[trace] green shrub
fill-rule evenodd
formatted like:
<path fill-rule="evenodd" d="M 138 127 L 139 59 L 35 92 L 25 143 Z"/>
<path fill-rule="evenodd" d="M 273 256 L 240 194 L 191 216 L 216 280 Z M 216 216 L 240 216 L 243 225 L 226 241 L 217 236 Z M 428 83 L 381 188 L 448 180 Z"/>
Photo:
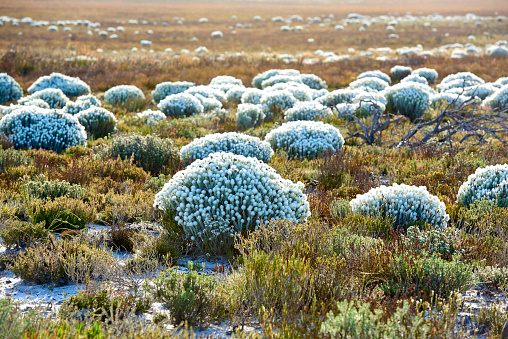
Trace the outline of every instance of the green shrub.
<path fill-rule="evenodd" d="M 32 245 L 37 240 L 46 238 L 50 232 L 45 228 L 45 224 L 46 223 L 42 222 L 35 224 L 28 222 L 10 219 L 5 222 L 3 226 L 0 230 L 0 237 L 4 246 L 8 248 L 17 247 L 23 247 Z"/>
<path fill-rule="evenodd" d="M 457 256 L 451 261 L 442 260 L 438 255 L 434 254 L 429 257 L 419 257 L 406 253 L 395 255 L 385 271 L 381 272 L 381 276 L 384 281 L 380 286 L 383 291 L 388 295 L 392 296 L 411 295 L 417 296 L 421 294 L 427 297 L 431 295 L 433 290 L 436 296 L 447 297 L 455 290 L 467 289 L 471 281 L 474 266 L 469 264 L 458 261 Z"/>
<path fill-rule="evenodd" d="M 333 248 L 335 253 L 340 256 L 346 259 L 346 262 L 353 258 L 361 257 L 368 253 L 372 249 L 376 248 L 378 246 L 383 244 L 382 240 L 375 238 L 368 237 L 352 233 L 351 231 L 343 228 L 338 228 L 333 235 Z"/>
<path fill-rule="evenodd" d="M 162 139 L 154 135 L 148 135 L 144 136 L 137 134 L 131 134 L 129 135 L 121 135 L 112 139 L 111 143 L 105 152 L 107 156 L 115 158 L 119 156 L 122 159 L 129 159 L 132 155 L 135 164 L 154 175 L 156 175 L 162 172 L 171 173 L 178 169 L 180 163 L 178 150 L 175 147 L 173 142 L 169 139 Z"/>
<path fill-rule="evenodd" d="M 152 177 L 146 181 L 144 186 L 143 187 L 144 190 L 150 190 L 156 193 L 160 191 L 166 182 L 167 182 L 171 179 L 171 175 L 159 174 L 159 176 Z"/>
<path fill-rule="evenodd" d="M 508 283 L 508 267 L 498 267 L 486 266 L 479 269 L 475 271 L 474 276 L 474 281 L 482 284 L 487 286 L 491 286 L 497 288 L 505 288 Z"/>
<path fill-rule="evenodd" d="M 33 180 L 27 182 L 24 186 L 28 194 L 31 198 L 44 199 L 49 199 L 53 200 L 56 198 L 64 196 L 75 199 L 82 199 L 87 195 L 87 190 L 79 185 L 71 184 L 64 180 L 55 180 L 47 181 Z"/>
<path fill-rule="evenodd" d="M 86 227 L 88 223 L 95 219 L 95 209 L 91 205 L 80 200 L 67 198 L 68 197 L 60 197 L 53 200 L 41 200 L 35 199 L 29 202 L 32 212 L 31 221 L 34 223 L 44 222 L 46 228 L 55 231 L 61 231 L 67 229 L 82 229 Z"/>
<path fill-rule="evenodd" d="M 28 166 L 33 164 L 33 160 L 27 154 L 27 153 L 21 150 L 18 150 L 11 148 L 3 150 L 5 149 L 0 148 L 0 173 L 5 172 L 8 168 L 22 166 Z"/>
<path fill-rule="evenodd" d="M 336 219 L 342 219 L 352 212 L 351 205 L 350 207 L 349 201 L 348 201 L 344 199 L 335 199 L 330 206 L 330 214 Z"/>
<path fill-rule="evenodd" d="M 150 287 L 157 299 L 164 303 L 170 312 L 170 320 L 174 325 L 178 325 L 185 321 L 190 325 L 195 325 L 203 323 L 210 315 L 214 289 L 217 284 L 217 280 L 213 277 L 201 274 L 190 267 L 190 273 L 177 272 L 173 269 L 168 270 L 160 275 L 158 278 L 153 281 L 154 287 Z"/>

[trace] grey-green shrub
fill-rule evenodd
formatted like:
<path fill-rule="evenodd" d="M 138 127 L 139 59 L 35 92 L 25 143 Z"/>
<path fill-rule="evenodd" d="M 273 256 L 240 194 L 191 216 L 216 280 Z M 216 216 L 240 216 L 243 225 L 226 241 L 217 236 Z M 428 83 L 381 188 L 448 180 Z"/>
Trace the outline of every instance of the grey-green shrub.
<path fill-rule="evenodd" d="M 56 198 L 64 196 L 75 199 L 82 199 L 87 195 L 87 190 L 79 185 L 75 184 L 71 184 L 64 180 L 54 180 L 48 181 L 32 180 L 27 182 L 24 186 L 28 194 L 31 198 L 42 199 L 48 199 L 53 200 Z"/>
<path fill-rule="evenodd" d="M 19 84 L 17 83 L 15 79 L 10 76 L 6 73 L 0 73 L 0 105 L 8 102 L 15 101 L 19 100 L 23 95 L 23 90 Z"/>
<path fill-rule="evenodd" d="M 195 83 L 186 81 L 179 81 L 173 82 L 167 81 L 169 82 L 164 82 L 156 85 L 155 89 L 151 92 L 153 103 L 157 104 L 168 96 L 174 94 L 182 93 L 191 87 L 195 86 Z"/>
<path fill-rule="evenodd" d="M 405 116 L 413 121 L 423 116 L 430 104 L 431 89 L 427 86 L 419 83 L 411 82 L 403 82 L 386 89 L 385 96 L 388 102 L 388 107 L 391 107 L 394 112 Z"/>
<path fill-rule="evenodd" d="M 113 113 L 103 108 L 99 107 L 91 107 L 75 115 L 78 120 L 85 128 L 87 132 L 88 138 L 92 139 L 96 139 L 108 136 L 110 134 L 116 131 L 116 126 L 117 120 Z"/>

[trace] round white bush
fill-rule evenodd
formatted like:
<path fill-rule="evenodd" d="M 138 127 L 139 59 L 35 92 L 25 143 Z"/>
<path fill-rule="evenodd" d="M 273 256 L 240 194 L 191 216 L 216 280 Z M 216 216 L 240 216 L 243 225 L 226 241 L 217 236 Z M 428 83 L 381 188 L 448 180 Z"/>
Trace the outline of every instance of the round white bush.
<path fill-rule="evenodd" d="M 326 89 L 327 85 L 325 81 L 319 77 L 313 74 L 301 74 L 301 77 L 303 84 L 307 85 L 309 88 L 317 90 Z"/>
<path fill-rule="evenodd" d="M 178 81 L 176 82 L 164 82 L 156 85 L 155 89 L 151 92 L 153 102 L 157 104 L 168 96 L 174 94 L 182 93 L 191 87 L 195 86 L 195 83 L 191 82 L 183 81 Z"/>
<path fill-rule="evenodd" d="M 405 83 L 400 83 L 388 88 L 385 93 L 388 104 L 392 106 L 393 110 L 397 113 L 405 116 L 414 121 L 422 116 L 430 105 L 430 97 L 431 89 L 427 86 L 419 83 L 411 82 L 403 82 Z"/>
<path fill-rule="evenodd" d="M 243 86 L 243 83 L 241 79 L 238 79 L 232 76 L 226 76 L 222 75 L 224 76 L 217 76 L 213 78 L 210 82 L 210 85 L 214 85 L 231 84 L 241 86 Z"/>
<path fill-rule="evenodd" d="M 239 104 L 236 115 L 237 119 L 237 125 L 241 128 L 248 128 L 257 126 L 263 123 L 265 116 L 261 105 L 247 103 L 245 104 Z"/>
<path fill-rule="evenodd" d="M 300 102 L 296 103 L 293 107 L 285 111 L 285 120 L 288 121 L 309 120 L 313 121 L 323 119 L 329 117 L 334 117 L 331 109 L 322 105 L 321 103 L 313 101 L 314 102 Z"/>
<path fill-rule="evenodd" d="M 101 102 L 94 95 L 90 94 L 78 97 L 75 102 L 70 101 L 66 103 L 65 107 L 63 108 L 64 112 L 74 115 L 79 113 L 80 112 L 88 109 L 92 107 L 99 107 L 101 106 Z"/>
<path fill-rule="evenodd" d="M 331 125 L 313 121 L 294 121 L 285 123 L 270 132 L 266 135 L 265 140 L 270 143 L 273 149 L 281 149 L 286 151 L 291 157 L 302 158 L 314 158 L 323 153 L 333 153 L 339 151 L 344 144 L 344 139 L 338 129 Z"/>
<path fill-rule="evenodd" d="M 224 92 L 223 92 L 219 89 L 208 86 L 204 86 L 202 85 L 200 86 L 196 86 L 188 89 L 183 93 L 194 95 L 198 94 L 206 98 L 211 97 L 212 97 L 219 101 L 222 105 L 226 105 L 227 101 L 226 97 Z"/>
<path fill-rule="evenodd" d="M 104 99 L 106 103 L 112 106 L 121 105 L 134 102 L 143 101 L 145 100 L 145 96 L 141 90 L 135 86 L 131 85 L 120 85 L 112 87 L 105 92 Z"/>
<path fill-rule="evenodd" d="M 150 109 L 140 112 L 135 115 L 140 119 L 144 119 L 149 126 L 154 126 L 165 119 L 166 119 L 166 115 L 160 111 L 154 111 Z"/>
<path fill-rule="evenodd" d="M 505 85 L 508 85 L 508 77 L 500 77 L 502 78 L 498 78 L 493 84 L 494 86 L 499 88 Z"/>
<path fill-rule="evenodd" d="M 349 89 L 338 89 L 323 95 L 323 96 L 319 97 L 316 101 L 328 107 L 333 107 L 339 104 L 343 104 L 352 103 L 356 97 L 365 92 L 361 90 Z"/>
<path fill-rule="evenodd" d="M 450 106 L 451 107 L 457 107 L 461 105 L 465 102 L 471 99 L 470 97 L 458 94 L 450 93 L 438 93 L 430 95 L 431 106 L 434 108 L 438 108 Z"/>
<path fill-rule="evenodd" d="M 22 98 L 18 100 L 18 104 L 24 105 L 25 102 L 34 100 L 35 99 L 40 99 L 44 101 L 53 109 L 58 108 L 63 108 L 69 100 L 61 90 L 52 88 L 46 88 L 48 89 L 41 90 L 36 92 L 31 95 Z"/>
<path fill-rule="evenodd" d="M 23 95 L 23 90 L 19 84 L 15 80 L 15 79 L 10 76 L 6 73 L 0 73 L 0 104 L 4 104 L 8 102 L 15 101 L 19 100 Z"/>
<path fill-rule="evenodd" d="M 223 218 L 229 226 L 234 226 L 235 231 L 245 233 L 256 228 L 259 223 L 275 219 L 285 219 L 295 221 L 303 221 L 310 216 L 309 204 L 306 196 L 303 192 L 304 186 L 302 182 L 295 183 L 284 179 L 272 168 L 256 158 L 250 158 L 230 153 L 214 153 L 201 160 L 196 160 L 184 170 L 177 173 L 172 178 L 155 197 L 154 206 L 165 211 L 171 211 L 179 225 L 183 227 L 186 234 L 195 237 L 204 227 L 204 221 L 208 219 Z"/>
<path fill-rule="evenodd" d="M 72 77 L 59 73 L 52 73 L 48 76 L 44 76 L 40 77 L 27 89 L 30 94 L 49 88 L 61 89 L 66 96 L 71 97 L 75 97 L 86 94 L 90 94 L 90 87 L 83 81 L 77 77 Z"/>
<path fill-rule="evenodd" d="M 277 69 L 272 69 L 267 71 L 260 73 L 253 78 L 252 82 L 252 86 L 259 89 L 262 89 L 262 82 L 272 77 L 279 75 L 289 76 L 293 77 L 297 77 L 301 74 L 298 70 L 290 69 L 283 69 L 285 70 Z"/>
<path fill-rule="evenodd" d="M 508 199 L 508 164 L 497 164 L 499 165 L 488 166 L 484 168 L 477 168 L 474 174 L 470 175 L 467 180 L 463 183 L 459 189 L 457 197 L 458 202 L 466 207 L 478 200 L 495 200 L 499 204 L 506 207 L 506 199 Z"/>
<path fill-rule="evenodd" d="M 447 213 L 445 204 L 437 197 L 430 194 L 425 186 L 418 187 L 395 183 L 393 186 L 381 186 L 370 190 L 364 194 L 358 196 L 350 202 L 353 212 L 364 215 L 386 217 L 395 219 L 395 223 L 399 226 L 407 227 L 422 222 L 426 223 L 438 228 L 446 228 L 449 217 Z"/>
<path fill-rule="evenodd" d="M 426 85 L 428 85 L 428 82 L 426 78 L 416 74 L 412 74 L 399 81 L 402 82 L 413 82 L 420 83 Z"/>
<path fill-rule="evenodd" d="M 250 104 L 255 104 L 257 105 L 261 103 L 261 100 L 264 96 L 264 91 L 261 90 L 256 88 L 247 88 L 244 93 L 243 95 L 242 93 L 241 103 L 245 104 L 249 103 Z"/>
<path fill-rule="evenodd" d="M 354 81 L 349 84 L 349 88 L 354 89 L 359 89 L 369 91 L 373 90 L 376 91 L 381 91 L 389 87 L 389 83 L 379 78 L 373 77 L 365 77 Z"/>
<path fill-rule="evenodd" d="M 226 93 L 226 97 L 227 101 L 231 106 L 231 104 L 235 104 L 237 105 L 241 103 L 241 99 L 243 94 L 245 93 L 246 89 L 245 87 L 237 85 L 233 85 Z"/>
<path fill-rule="evenodd" d="M 220 31 L 215 31 L 211 33 L 211 37 L 214 38 L 221 38 L 223 37 L 223 33 Z"/>
<path fill-rule="evenodd" d="M 483 102 L 483 105 L 489 107 L 493 109 L 497 109 L 502 110 L 508 108 L 508 85 L 504 85 L 504 86 L 497 90 L 492 94 L 487 97 Z"/>
<path fill-rule="evenodd" d="M 360 117 L 364 117 L 371 116 L 375 111 L 384 112 L 386 108 L 387 101 L 385 97 L 381 94 L 376 92 L 364 92 L 357 95 L 353 101 L 353 106 L 356 110 L 356 115 Z"/>
<path fill-rule="evenodd" d="M 487 97 L 492 94 L 499 88 L 490 83 L 486 83 L 484 84 L 477 85 L 475 86 L 471 86 L 464 89 L 464 95 L 467 96 L 472 96 L 480 99 L 483 100 Z M 461 93 L 461 90 L 457 92 Z"/>
<path fill-rule="evenodd" d="M 472 84 L 472 85 L 477 84 L 482 84 L 486 82 L 481 78 L 474 74 L 470 72 L 458 72 L 460 73 L 451 74 L 447 76 L 441 81 L 440 85 L 441 85 L 452 82 L 453 81 L 460 80 L 464 82 L 465 81 Z"/>
<path fill-rule="evenodd" d="M 117 120 L 113 113 L 103 108 L 99 107 L 92 107 L 82 111 L 76 115 L 76 117 L 80 123 L 84 126 L 89 138 L 94 139 L 101 138 L 107 136 L 112 133 L 116 130 L 116 126 Z"/>
<path fill-rule="evenodd" d="M 392 79 L 395 81 L 399 81 L 403 79 L 412 73 L 412 68 L 410 67 L 398 65 L 397 65 L 393 67 L 392 67 L 390 71 Z"/>
<path fill-rule="evenodd" d="M 264 89 L 265 93 L 268 92 L 278 91 L 282 90 L 286 90 L 292 94 L 299 101 L 312 101 L 312 90 L 307 86 L 300 83 L 290 82 L 287 83 L 279 83 Z"/>
<path fill-rule="evenodd" d="M 184 93 L 180 93 L 171 95 L 160 101 L 157 106 L 161 112 L 162 112 L 168 117 L 178 117 L 194 115 L 199 114 L 204 112 L 204 108 L 199 99 L 190 94 Z"/>
<path fill-rule="evenodd" d="M 216 99 L 214 98 L 216 97 L 205 97 L 199 94 L 195 94 L 194 96 L 200 101 L 203 106 L 204 110 L 205 114 L 206 113 L 222 108 L 222 106 L 221 102 Z"/>
<path fill-rule="evenodd" d="M 50 105 L 43 100 L 41 99 L 33 99 L 25 101 L 24 101 L 20 103 L 19 101 L 17 106 L 35 106 L 40 108 L 49 109 L 51 108 Z"/>
<path fill-rule="evenodd" d="M 273 151 L 268 142 L 259 140 L 259 138 L 235 132 L 231 132 L 227 133 L 221 133 L 211 134 L 201 138 L 196 139 L 187 145 L 181 148 L 180 153 L 180 157 L 185 163 L 190 163 L 197 159 L 202 159 L 212 153 L 222 152 L 231 153 L 248 157 L 253 157 L 265 162 L 269 162 L 273 153 Z"/>
<path fill-rule="evenodd" d="M 43 109 L 33 106 L 25 106 L 17 109 L 13 112 L 3 117 L 0 121 L 0 132 L 8 136 L 10 142 L 17 148 L 41 148 L 60 152 L 69 147 L 80 145 L 85 146 L 87 137 L 85 129 L 74 116 L 59 111 Z"/>
<path fill-rule="evenodd" d="M 427 68 L 420 68 L 413 71 L 412 74 L 415 74 L 423 77 L 427 80 L 428 84 L 432 84 L 436 82 L 438 78 L 438 73 L 435 69 Z"/>
<path fill-rule="evenodd" d="M 303 82 L 300 75 L 296 76 L 287 75 L 281 74 L 270 77 L 261 83 L 261 88 L 264 89 L 276 85 L 276 84 L 293 82 L 298 83 L 302 83 L 303 85 Z"/>
<path fill-rule="evenodd" d="M 265 93 L 260 102 L 266 115 L 270 117 L 275 113 L 284 110 L 288 109 L 294 106 L 298 100 L 287 90 L 278 90 L 274 91 L 270 91 Z"/>
<path fill-rule="evenodd" d="M 373 70 L 375 71 L 367 71 L 362 73 L 357 76 L 357 79 L 360 79 L 370 77 L 378 78 L 388 83 L 389 84 L 391 83 L 391 79 L 389 75 L 378 70 Z"/>

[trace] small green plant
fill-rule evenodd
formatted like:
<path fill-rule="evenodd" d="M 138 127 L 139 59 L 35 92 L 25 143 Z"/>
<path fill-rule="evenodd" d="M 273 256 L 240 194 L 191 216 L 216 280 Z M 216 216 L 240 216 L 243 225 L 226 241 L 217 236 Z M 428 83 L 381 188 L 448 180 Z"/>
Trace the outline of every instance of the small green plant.
<path fill-rule="evenodd" d="M 335 199 L 330 206 L 330 214 L 336 219 L 342 219 L 352 212 L 351 205 L 350 207 L 349 201 L 348 201 L 344 199 Z"/>
<path fill-rule="evenodd" d="M 146 190 L 150 190 L 156 193 L 160 191 L 164 185 L 166 183 L 171 179 L 171 175 L 166 175 L 161 173 L 159 176 L 152 177 L 146 181 L 143 187 Z"/>
<path fill-rule="evenodd" d="M 154 294 L 157 300 L 161 300 L 170 311 L 170 319 L 173 324 L 178 325 L 185 321 L 190 325 L 197 325 L 203 323 L 210 315 L 211 308 L 214 289 L 217 284 L 217 280 L 213 277 L 201 274 L 191 269 L 189 273 L 178 272 L 172 268 L 162 273 L 153 281 L 154 285 Z"/>
<path fill-rule="evenodd" d="M 48 199 L 53 200 L 59 197 L 65 196 L 70 198 L 77 199 L 82 199 L 87 195 L 87 190 L 79 185 L 71 184 L 64 180 L 53 180 L 49 181 L 45 180 L 32 180 L 27 182 L 23 187 L 31 198 L 44 199 Z"/>
<path fill-rule="evenodd" d="M 30 222 L 9 219 L 5 221 L 3 226 L 0 230 L 0 237 L 4 246 L 8 248 L 30 246 L 38 240 L 47 238 L 49 231 L 45 227 L 45 223 L 42 222 L 34 224 Z"/>
<path fill-rule="evenodd" d="M 44 222 L 46 228 L 55 231 L 60 231 L 68 229 L 84 229 L 88 223 L 94 220 L 95 216 L 95 208 L 89 204 L 77 199 L 72 199 L 65 197 L 60 197 L 53 200 L 41 200 L 35 199 L 28 202 L 32 211 L 31 222 L 36 223 Z"/>

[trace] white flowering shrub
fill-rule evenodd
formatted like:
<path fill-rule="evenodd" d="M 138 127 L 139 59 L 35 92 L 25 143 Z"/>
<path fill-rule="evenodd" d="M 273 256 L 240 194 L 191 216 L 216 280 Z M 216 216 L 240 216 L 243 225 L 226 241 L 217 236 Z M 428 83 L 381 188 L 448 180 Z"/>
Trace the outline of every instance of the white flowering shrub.
<path fill-rule="evenodd" d="M 178 117 L 194 115 L 199 114 L 204 112 L 204 108 L 199 99 L 192 95 L 187 93 L 180 93 L 171 95 L 160 101 L 157 106 L 161 112 L 162 112 L 168 117 Z"/>
<path fill-rule="evenodd" d="M 211 97 L 212 97 L 219 101 L 222 105 L 226 105 L 227 101 L 225 94 L 225 93 L 220 90 L 221 89 L 214 88 L 210 86 L 194 86 L 185 91 L 184 93 L 194 95 L 198 94 L 206 98 Z"/>
<path fill-rule="evenodd" d="M 149 109 L 142 112 L 137 113 L 136 116 L 140 119 L 144 120 L 150 126 L 155 126 L 166 118 L 166 115 L 160 111 L 158 110 L 156 111 Z"/>
<path fill-rule="evenodd" d="M 341 104 L 337 104 L 334 108 L 335 113 L 336 112 L 338 118 L 343 118 L 349 120 L 351 119 L 351 115 L 355 115 L 359 108 L 359 104 L 355 103 L 339 103 Z"/>
<path fill-rule="evenodd" d="M 18 102 L 18 105 L 12 105 L 11 103 L 11 106 L 35 106 L 40 108 L 49 109 L 51 108 L 50 105 L 43 100 L 41 99 L 30 99 L 32 100 L 21 101 L 23 102 Z"/>
<path fill-rule="evenodd" d="M 77 77 L 72 77 L 59 73 L 52 73 L 48 76 L 43 76 L 38 78 L 28 89 L 28 93 L 32 94 L 39 91 L 50 88 L 60 89 L 66 96 L 71 97 L 76 97 L 90 93 L 90 87 L 83 81 Z"/>
<path fill-rule="evenodd" d="M 212 84 L 208 85 L 209 87 L 217 89 L 223 92 L 223 94 L 225 94 L 231 89 L 237 87 L 241 86 L 240 85 L 229 83 L 223 83 L 221 84 Z"/>
<path fill-rule="evenodd" d="M 265 80 L 261 83 L 261 88 L 264 89 L 273 86 L 277 84 L 284 83 L 292 82 L 299 83 L 303 83 L 300 75 L 296 76 L 284 75 L 285 74 L 280 74 L 271 77 Z"/>
<path fill-rule="evenodd" d="M 247 88 L 241 98 L 241 103 L 246 104 L 253 104 L 257 105 L 260 104 L 265 92 L 259 89 L 255 88 Z"/>
<path fill-rule="evenodd" d="M 332 117 L 333 113 L 331 109 L 319 103 L 319 102 L 312 101 L 310 102 L 300 102 L 296 103 L 293 107 L 289 109 L 284 112 L 286 122 L 287 121 L 310 120 L 312 121 Z"/>
<path fill-rule="evenodd" d="M 97 99 L 94 95 L 91 94 L 78 97 L 75 102 L 70 101 L 66 103 L 65 107 L 63 108 L 64 112 L 74 115 L 79 113 L 80 112 L 88 109 L 92 107 L 100 107 L 101 103 L 99 99 Z"/>
<path fill-rule="evenodd" d="M 188 89 L 195 86 L 195 83 L 191 82 L 183 81 L 178 81 L 176 82 L 165 82 L 157 84 L 154 90 L 151 92 L 152 100 L 155 104 L 157 104 L 168 96 L 173 94 L 177 94 L 185 92 Z"/>
<path fill-rule="evenodd" d="M 506 206 L 506 201 L 508 198 L 508 164 L 497 164 L 499 165 L 488 166 L 484 168 L 477 168 L 474 174 L 471 174 L 465 182 L 460 186 L 457 197 L 458 203 L 467 207 L 476 201 L 485 200 L 495 201 L 502 206 Z"/>
<path fill-rule="evenodd" d="M 393 218 L 397 226 L 401 226 L 406 228 L 417 223 L 425 223 L 433 226 L 437 228 L 446 228 L 449 217 L 447 213 L 445 204 L 437 197 L 430 194 L 425 186 L 418 187 L 394 183 L 393 186 L 382 186 L 369 190 L 367 193 L 359 195 L 354 199 L 350 201 L 350 205 L 354 213 L 377 217 Z"/>
<path fill-rule="evenodd" d="M 6 73 L 0 73 L 0 105 L 5 103 L 19 100 L 23 95 L 23 90 L 19 84 L 17 83 L 15 79 L 10 76 Z"/>
<path fill-rule="evenodd" d="M 294 106 L 298 100 L 287 90 L 279 90 L 266 92 L 261 100 L 261 104 L 265 113 L 268 119 L 284 110 L 288 109 Z"/>
<path fill-rule="evenodd" d="M 327 107 L 333 107 L 339 104 L 349 103 L 353 103 L 354 99 L 361 94 L 365 92 L 361 90 L 349 89 L 339 89 L 328 93 L 315 100 Z"/>
<path fill-rule="evenodd" d="M 362 73 L 357 76 L 357 79 L 367 78 L 369 77 L 378 78 L 384 81 L 389 84 L 391 83 L 391 79 L 390 76 L 385 73 L 378 70 L 373 70 L 375 71 L 367 71 Z"/>
<path fill-rule="evenodd" d="M 384 112 L 386 108 L 387 102 L 386 98 L 381 94 L 376 92 L 372 93 L 364 92 L 355 97 L 353 103 L 356 108 L 356 116 L 361 117 L 366 117 L 371 116 L 374 112 L 378 111 L 380 112 Z"/>
<path fill-rule="evenodd" d="M 230 105 L 233 104 L 237 105 L 241 103 L 241 99 L 246 90 L 246 88 L 242 86 L 236 85 L 235 85 L 229 89 L 226 93 L 226 97 L 227 101 Z"/>
<path fill-rule="evenodd" d="M 405 66 L 397 65 L 393 67 L 390 69 L 391 77 L 394 81 L 400 81 L 412 73 L 412 69 L 413 68 Z"/>
<path fill-rule="evenodd" d="M 370 91 L 371 90 L 377 91 L 381 91 L 389 87 L 389 83 L 379 78 L 373 77 L 365 77 L 354 81 L 349 84 L 349 88 L 354 89 L 358 89 Z"/>
<path fill-rule="evenodd" d="M 438 77 L 438 73 L 435 69 L 427 68 L 418 68 L 411 73 L 414 74 L 424 77 L 427 80 L 428 84 L 433 84 L 437 81 Z"/>
<path fill-rule="evenodd" d="M 311 89 L 307 86 L 303 84 L 292 82 L 286 83 L 279 83 L 264 89 L 265 93 L 268 92 L 278 91 L 282 90 L 286 90 L 292 94 L 299 101 L 312 101 L 312 96 Z"/>
<path fill-rule="evenodd" d="M 402 236 L 403 243 L 407 246 L 410 247 L 417 243 L 431 253 L 438 253 L 442 255 L 452 255 L 457 252 L 454 246 L 457 236 L 456 232 L 452 227 L 429 229 L 431 230 L 422 230 L 416 226 L 410 226 L 407 230 L 406 234 Z"/>
<path fill-rule="evenodd" d="M 316 90 L 318 90 L 327 89 L 327 85 L 325 81 L 319 77 L 313 74 L 301 74 L 301 78 L 302 82 L 310 88 Z"/>
<path fill-rule="evenodd" d="M 502 78 L 498 78 L 493 84 L 494 86 L 499 88 L 505 85 L 508 85 L 508 77 L 500 77 Z"/>
<path fill-rule="evenodd" d="M 310 216 L 309 204 L 306 196 L 303 192 L 304 186 L 302 182 L 295 183 L 284 179 L 272 168 L 258 159 L 230 153 L 214 153 L 201 160 L 196 160 L 184 170 L 177 173 L 172 178 L 155 197 L 154 206 L 173 215 L 176 222 L 183 227 L 184 232 L 195 239 L 203 229 L 207 219 L 222 218 L 229 225 L 234 227 L 235 232 L 242 233 L 253 230 L 262 222 L 279 219 L 285 219 L 293 221 L 304 221 Z"/>
<path fill-rule="evenodd" d="M 504 86 L 497 90 L 486 98 L 483 102 L 483 106 L 489 107 L 493 109 L 497 109 L 502 110 L 507 108 L 508 106 L 508 85 L 504 85 Z"/>
<path fill-rule="evenodd" d="M 220 152 L 231 153 L 248 157 L 253 157 L 265 162 L 269 162 L 273 154 L 273 151 L 269 143 L 265 141 L 261 141 L 259 138 L 235 132 L 230 132 L 228 133 L 219 133 L 207 135 L 204 137 L 196 139 L 187 145 L 181 148 L 180 153 L 180 158 L 186 163 L 190 163 L 197 159 L 202 159 L 212 153 Z"/>
<path fill-rule="evenodd" d="M 246 128 L 255 127 L 263 123 L 265 117 L 265 113 L 264 113 L 261 105 L 247 103 L 238 105 L 236 114 L 237 120 L 237 126 L 241 128 Z"/>
<path fill-rule="evenodd" d="M 431 91 L 429 86 L 413 82 L 403 82 L 405 83 L 400 83 L 388 88 L 385 93 L 388 105 L 397 113 L 405 116 L 414 121 L 422 116 L 430 105 L 430 95 Z"/>
<path fill-rule="evenodd" d="M 273 149 L 281 149 L 286 151 L 291 157 L 302 158 L 314 158 L 323 153 L 333 153 L 339 151 L 344 144 L 344 139 L 339 130 L 333 126 L 322 122 L 310 121 L 291 121 L 283 124 L 270 132 L 265 136 L 265 140 L 270 143 Z"/>
<path fill-rule="evenodd" d="M 326 89 L 317 90 L 311 89 L 310 92 L 313 101 L 314 100 L 315 100 L 329 93 L 331 93 Z"/>
<path fill-rule="evenodd" d="M 26 106 L 17 109 L 13 112 L 3 117 L 0 121 L 0 133 L 4 133 L 8 137 L 10 142 L 17 148 L 34 148 L 36 149 L 41 148 L 58 152 L 62 151 L 69 147 L 80 145 L 86 146 L 87 135 L 85 129 L 76 118 L 68 114 L 54 110 L 43 109 L 33 106 Z"/>
<path fill-rule="evenodd" d="M 262 82 L 272 77 L 279 75 L 289 76 L 293 77 L 297 77 L 301 74 L 298 70 L 290 69 L 283 69 L 285 70 L 277 69 L 272 69 L 267 71 L 260 73 L 253 78 L 252 82 L 252 86 L 259 89 L 262 89 Z"/>
<path fill-rule="evenodd" d="M 481 78 L 474 74 L 470 72 L 458 72 L 460 73 L 451 74 L 447 76 L 441 81 L 440 85 L 448 83 L 453 81 L 460 80 L 473 84 L 482 84 L 486 82 Z"/>
<path fill-rule="evenodd" d="M 475 97 L 480 99 L 483 100 L 487 97 L 495 92 L 495 91 L 499 89 L 492 84 L 490 83 L 484 83 L 486 84 L 482 84 L 475 86 L 471 86 L 464 89 L 464 95 L 466 96 Z"/>
<path fill-rule="evenodd" d="M 241 79 L 238 79 L 232 76 L 216 76 L 210 81 L 210 85 L 233 84 L 232 85 L 244 86 L 243 85 L 243 83 Z"/>
<path fill-rule="evenodd" d="M 63 108 L 69 100 L 65 94 L 59 89 L 48 88 L 43 90 L 38 91 L 28 96 L 22 98 L 18 100 L 18 104 L 24 105 L 27 101 L 31 101 L 35 99 L 40 99 L 44 101 L 53 109 L 58 108 Z"/>
<path fill-rule="evenodd" d="M 195 94 L 194 96 L 200 101 L 203 106 L 205 114 L 206 113 L 211 112 L 211 111 L 222 108 L 222 104 L 218 100 L 213 97 L 205 97 L 199 94 Z"/>
<path fill-rule="evenodd" d="M 439 92 L 449 92 L 463 94 L 465 93 L 466 88 L 472 87 L 480 85 L 478 82 L 471 80 L 460 79 L 456 79 L 445 83 L 441 83 L 437 85 L 436 86 Z"/>
<path fill-rule="evenodd" d="M 438 93 L 430 95 L 431 107 L 434 108 L 445 108 L 448 106 L 453 107 L 457 107 L 461 105 L 465 102 L 471 99 L 470 97 L 458 94 L 450 93 L 444 92 L 446 93 Z"/>
<path fill-rule="evenodd" d="M 413 82 L 420 83 L 426 85 L 428 85 L 428 82 L 426 78 L 416 74 L 412 74 L 399 81 L 402 82 Z"/>
<path fill-rule="evenodd" d="M 112 133 L 116 130 L 116 126 L 117 120 L 113 113 L 103 108 L 99 107 L 92 107 L 77 114 L 76 117 L 80 123 L 84 126 L 90 139 L 98 139 L 107 136 Z"/>
<path fill-rule="evenodd" d="M 111 88 L 106 91 L 104 97 L 105 102 L 109 105 L 113 106 L 122 105 L 143 101 L 145 100 L 145 96 L 141 90 L 135 86 L 131 85 L 119 85 Z"/>

